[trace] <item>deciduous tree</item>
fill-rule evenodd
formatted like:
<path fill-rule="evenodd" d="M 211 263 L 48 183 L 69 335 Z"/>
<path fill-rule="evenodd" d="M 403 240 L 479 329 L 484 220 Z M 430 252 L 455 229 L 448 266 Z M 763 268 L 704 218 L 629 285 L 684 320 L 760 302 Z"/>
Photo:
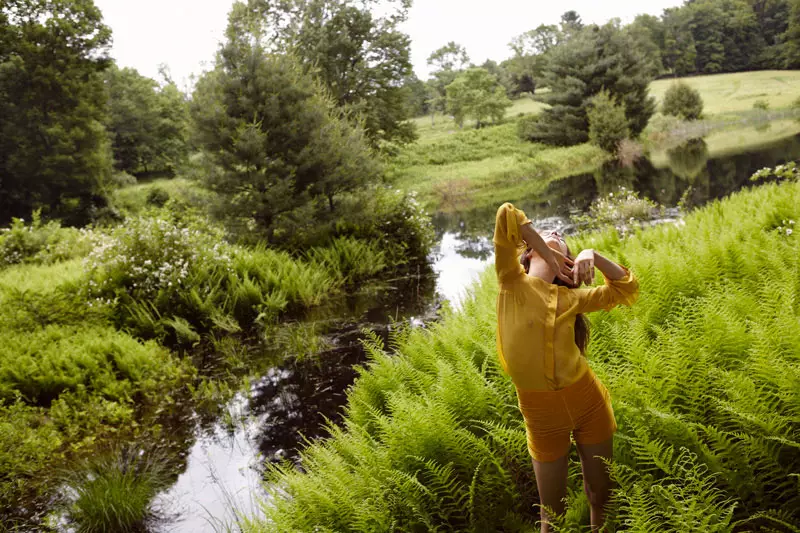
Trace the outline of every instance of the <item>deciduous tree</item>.
<path fill-rule="evenodd" d="M 102 73 L 109 65 L 108 56 L 111 32 L 103 23 L 101 13 L 91 0 L 4 0 L 0 5 L 0 225 L 14 216 L 27 217 L 33 209 L 40 208 L 49 216 L 64 216 L 71 223 L 86 223 L 89 208 L 105 204 L 100 192 L 112 169 L 109 143 L 104 127 L 106 112 Z"/>

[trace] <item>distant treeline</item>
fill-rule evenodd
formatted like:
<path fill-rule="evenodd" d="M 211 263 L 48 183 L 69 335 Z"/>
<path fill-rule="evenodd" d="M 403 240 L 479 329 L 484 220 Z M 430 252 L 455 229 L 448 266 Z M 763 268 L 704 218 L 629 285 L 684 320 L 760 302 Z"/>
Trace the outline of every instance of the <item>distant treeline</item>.
<path fill-rule="evenodd" d="M 639 49 L 644 52 L 650 73 L 654 77 L 695 75 L 768 69 L 800 69 L 800 0 L 689 0 L 683 6 L 666 9 L 660 17 L 643 14 L 621 29 L 637 41 Z M 501 62 L 489 60 L 480 66 L 494 75 L 509 97 L 516 97 L 523 93 L 533 93 L 542 80 L 552 50 L 566 43 L 585 27 L 578 12 L 568 11 L 562 16 L 559 24 L 541 25 L 512 39 L 509 44 L 515 55 Z M 416 116 L 446 110 L 444 103 L 445 89 L 470 63 L 466 48 L 451 41 L 432 54 L 427 62 L 433 69 L 431 78 L 425 82 L 413 77 L 406 82 L 412 94 L 410 106 Z"/>

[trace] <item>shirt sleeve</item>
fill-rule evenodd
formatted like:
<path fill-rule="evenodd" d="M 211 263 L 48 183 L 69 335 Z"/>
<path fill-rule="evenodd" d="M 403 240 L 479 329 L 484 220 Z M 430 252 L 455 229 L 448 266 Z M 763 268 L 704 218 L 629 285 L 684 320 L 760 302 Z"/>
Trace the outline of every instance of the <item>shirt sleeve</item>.
<path fill-rule="evenodd" d="M 622 266 L 626 273 L 624 277 L 618 280 L 612 280 L 604 276 L 605 285 L 589 289 L 571 289 L 569 292 L 575 314 L 586 313 L 601 310 L 609 310 L 616 306 L 623 304 L 630 306 L 639 298 L 639 283 L 634 273 Z"/>
<path fill-rule="evenodd" d="M 495 263 L 496 273 L 499 281 L 507 281 L 519 275 L 524 274 L 524 270 L 519 261 L 520 254 L 525 250 L 526 246 L 520 235 L 520 226 L 530 222 L 522 210 L 517 209 L 510 203 L 505 203 L 497 210 L 495 228 L 493 240 L 495 253 Z"/>

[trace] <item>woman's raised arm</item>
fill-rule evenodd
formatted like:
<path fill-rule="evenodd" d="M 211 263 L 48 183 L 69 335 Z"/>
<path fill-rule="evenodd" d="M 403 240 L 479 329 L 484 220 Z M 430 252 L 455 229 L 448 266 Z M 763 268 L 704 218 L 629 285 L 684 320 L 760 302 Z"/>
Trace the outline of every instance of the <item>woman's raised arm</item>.
<path fill-rule="evenodd" d="M 495 260 L 496 273 L 499 281 L 507 281 L 525 272 L 519 261 L 520 255 L 528 246 L 535 251 L 558 273 L 558 277 L 567 282 L 571 280 L 572 273 L 563 256 L 558 256 L 544 241 L 534 228 L 531 222 L 521 210 L 517 209 L 510 203 L 505 203 L 497 210 L 494 236 Z"/>

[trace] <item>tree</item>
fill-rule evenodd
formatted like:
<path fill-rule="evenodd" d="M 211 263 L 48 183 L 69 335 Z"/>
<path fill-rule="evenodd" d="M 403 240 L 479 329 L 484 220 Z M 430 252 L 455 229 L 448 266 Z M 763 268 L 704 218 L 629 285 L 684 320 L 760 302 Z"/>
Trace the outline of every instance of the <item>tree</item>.
<path fill-rule="evenodd" d="M 290 220 L 314 220 L 336 210 L 336 199 L 343 193 L 360 188 L 380 178 L 380 167 L 372 156 L 364 129 L 347 121 L 334 101 L 327 96 L 324 86 L 307 73 L 297 60 L 287 55 L 268 54 L 260 45 L 246 42 L 234 31 L 218 55 L 216 68 L 198 80 L 191 107 L 196 126 L 197 141 L 215 165 L 206 180 L 206 186 L 217 193 L 221 200 L 215 213 L 236 227 L 255 229 L 258 234 L 273 242 L 281 242 L 286 222 Z"/>
<path fill-rule="evenodd" d="M 443 71 L 458 72 L 464 69 L 469 63 L 470 59 L 466 50 L 463 46 L 452 41 L 431 53 L 427 60 L 428 66 L 434 67 L 434 72 L 439 71 Z"/>
<path fill-rule="evenodd" d="M 604 90 L 592 97 L 587 111 L 589 126 L 589 139 L 591 143 L 610 153 L 616 153 L 619 143 L 630 135 L 624 106 L 614 101 L 608 91 Z"/>
<path fill-rule="evenodd" d="M 409 5 L 408 0 L 390 0 L 380 3 L 380 10 L 385 16 L 377 16 L 371 8 L 379 4 L 376 0 L 243 0 L 235 3 L 231 11 L 228 34 L 236 39 L 257 44 L 269 52 L 294 54 L 307 70 L 322 80 L 338 105 L 350 113 L 362 115 L 367 134 L 375 146 L 382 140 L 406 142 L 415 139 L 414 127 L 408 122 L 408 92 L 403 83 L 412 72 L 410 57 L 410 38 L 399 29 L 407 17 Z"/>
<path fill-rule="evenodd" d="M 492 60 L 487 59 L 480 67 L 484 69 L 497 79 L 497 81 L 504 90 L 507 96 L 515 94 L 516 84 L 512 74 L 507 70 L 503 64 L 499 64 Z"/>
<path fill-rule="evenodd" d="M 92 0 L 5 0 L 0 6 L 0 223 L 6 224 L 12 217 L 27 217 L 33 209 L 42 208 L 45 215 L 66 217 L 67 222 L 78 224 L 87 222 L 90 208 L 106 205 L 101 191 L 112 170 L 109 143 L 103 125 L 106 119 L 102 73 L 109 65 L 108 55 L 111 32 L 102 22 L 102 15 Z"/>
<path fill-rule="evenodd" d="M 791 0 L 789 23 L 788 24 L 784 39 L 785 41 L 785 47 L 783 52 L 784 58 L 784 67 L 788 69 L 793 69 L 800 68 L 800 0 Z"/>
<path fill-rule="evenodd" d="M 134 174 L 142 172 L 171 170 L 185 158 L 187 151 L 188 119 L 188 105 L 184 96 L 173 83 L 168 83 L 163 87 L 159 87 L 156 81 L 141 75 L 135 69 L 111 67 L 106 73 L 105 77 L 108 94 L 110 120 L 108 128 L 112 141 L 115 165 L 118 169 Z"/>
<path fill-rule="evenodd" d="M 556 25 L 546 25 L 542 24 L 536 28 L 513 38 L 509 45 L 517 56 L 532 56 L 545 54 L 560 42 L 562 35 L 559 29 Z"/>
<path fill-rule="evenodd" d="M 476 127 L 481 127 L 485 119 L 490 118 L 495 122 L 502 120 L 506 109 L 512 105 L 507 97 L 505 91 L 496 78 L 485 69 L 481 68 L 470 68 L 458 76 L 447 88 L 447 108 L 454 117 L 459 126 L 463 126 L 464 119 L 470 117 L 476 119 Z"/>
<path fill-rule="evenodd" d="M 564 39 L 569 39 L 582 30 L 584 26 L 580 16 L 576 11 L 570 10 L 561 15 L 561 31 Z"/>
<path fill-rule="evenodd" d="M 696 72 L 708 74 L 723 72 L 725 63 L 724 28 L 723 22 L 724 14 L 719 5 L 710 0 L 701 0 L 687 5 L 690 18 L 689 25 L 694 41 L 697 52 L 696 63 Z"/>
<path fill-rule="evenodd" d="M 699 92 L 683 82 L 679 81 L 671 85 L 666 92 L 664 98 L 662 105 L 662 114 L 670 116 L 676 116 L 688 120 L 695 120 L 701 117 L 703 109 L 703 104 L 701 96 Z"/>
<path fill-rule="evenodd" d="M 432 72 L 432 85 L 434 92 L 431 99 L 432 111 L 446 112 L 447 104 L 446 87 L 452 83 L 460 72 L 469 64 L 469 57 L 466 50 L 463 46 L 452 41 L 432 53 L 427 60 L 427 65 L 435 68 Z"/>
<path fill-rule="evenodd" d="M 601 27 L 591 27 L 582 31 L 570 40 L 552 50 L 544 75 L 544 81 L 552 90 L 540 99 L 552 106 L 542 111 L 532 130 L 528 129 L 527 137 L 531 140 L 559 145 L 571 145 L 587 141 L 589 128 L 587 110 L 591 98 L 602 90 L 607 90 L 610 96 L 624 106 L 629 129 L 632 136 L 638 136 L 646 126 L 655 109 L 655 100 L 647 95 L 651 78 L 640 50 L 635 45 L 635 41 L 615 23 L 609 23 Z"/>
<path fill-rule="evenodd" d="M 694 40 L 689 24 L 689 15 L 686 10 L 678 8 L 666 9 L 663 16 L 664 26 L 664 46 L 662 54 L 662 60 L 665 68 L 677 76 L 684 76 L 696 72 L 696 64 L 697 52 Z"/>
<path fill-rule="evenodd" d="M 637 46 L 641 49 L 648 63 L 651 75 L 655 77 L 661 74 L 664 68 L 662 58 L 662 51 L 664 47 L 665 36 L 664 25 L 657 17 L 650 15 L 638 15 L 631 24 L 624 28 L 637 43 Z"/>

